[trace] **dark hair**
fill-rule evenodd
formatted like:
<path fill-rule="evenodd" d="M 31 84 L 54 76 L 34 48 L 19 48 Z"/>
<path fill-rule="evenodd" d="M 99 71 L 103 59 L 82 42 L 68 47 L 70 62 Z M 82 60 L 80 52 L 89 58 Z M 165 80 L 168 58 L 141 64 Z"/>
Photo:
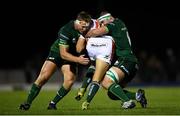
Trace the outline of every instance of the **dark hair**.
<path fill-rule="evenodd" d="M 108 11 L 104 10 L 105 11 L 101 11 L 100 16 L 102 16 L 109 13 Z"/>
<path fill-rule="evenodd" d="M 82 21 L 82 20 L 89 23 L 91 21 L 91 17 L 87 12 L 83 11 L 81 11 L 77 16 L 77 18 L 75 19 Z"/>

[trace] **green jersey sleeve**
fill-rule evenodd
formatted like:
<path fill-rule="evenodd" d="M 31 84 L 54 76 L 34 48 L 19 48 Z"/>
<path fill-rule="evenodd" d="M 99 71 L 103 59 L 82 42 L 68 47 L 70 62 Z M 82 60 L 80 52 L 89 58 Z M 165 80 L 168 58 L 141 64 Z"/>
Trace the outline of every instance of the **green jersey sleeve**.
<path fill-rule="evenodd" d="M 76 43 L 80 35 L 78 31 L 76 29 L 75 31 L 74 25 L 74 21 L 71 21 L 65 25 L 61 28 L 60 29 L 58 33 L 58 36 L 56 40 L 51 46 L 51 51 L 53 51 L 57 53 L 59 53 L 59 51 L 60 47 L 58 46 L 64 46 L 69 48 L 69 53 L 73 54 L 74 56 L 76 53 Z"/>
<path fill-rule="evenodd" d="M 73 40 L 71 39 L 75 38 L 79 38 L 80 34 L 78 34 L 78 33 L 74 28 L 73 23 L 74 25 L 73 21 L 70 21 L 69 23 L 62 27 L 58 33 L 59 45 L 68 46 L 70 45 Z"/>

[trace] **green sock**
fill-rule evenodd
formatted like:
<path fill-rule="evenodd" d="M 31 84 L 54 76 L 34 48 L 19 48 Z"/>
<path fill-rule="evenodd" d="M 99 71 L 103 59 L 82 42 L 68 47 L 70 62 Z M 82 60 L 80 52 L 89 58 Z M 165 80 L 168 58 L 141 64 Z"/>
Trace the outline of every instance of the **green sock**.
<path fill-rule="evenodd" d="M 68 90 L 67 90 L 62 86 L 59 90 L 56 95 L 52 101 L 56 104 L 70 91 Z"/>
<path fill-rule="evenodd" d="M 95 69 L 93 67 L 89 67 L 85 77 L 83 78 L 83 82 L 81 88 L 85 88 L 85 91 L 90 83 L 91 83 L 92 79 Z"/>
<path fill-rule="evenodd" d="M 126 95 L 129 99 L 136 100 L 136 96 L 135 98 L 136 93 L 135 92 L 131 92 L 126 90 L 123 90 Z"/>
<path fill-rule="evenodd" d="M 126 95 L 129 99 L 136 100 L 136 96 L 135 98 L 136 93 L 135 92 L 131 92 L 126 90 L 123 90 Z M 107 93 L 110 99 L 115 100 L 121 100 L 121 99 L 114 95 L 112 92 L 108 91 L 108 93 Z"/>
<path fill-rule="evenodd" d="M 27 103 L 29 104 L 33 103 L 32 102 L 36 97 L 39 93 L 41 89 L 41 87 L 40 87 L 34 83 L 33 84 L 30 91 L 29 92 L 28 98 L 27 99 Z"/>
<path fill-rule="evenodd" d="M 125 102 L 130 100 L 126 95 L 120 85 L 119 85 L 115 83 L 114 83 L 108 88 L 108 92 L 109 91 L 117 97 L 123 101 L 121 102 Z"/>
<path fill-rule="evenodd" d="M 89 89 L 88 95 L 86 100 L 87 100 L 88 103 L 89 101 L 89 104 L 97 92 L 100 86 L 98 82 L 92 82 L 92 83 Z"/>

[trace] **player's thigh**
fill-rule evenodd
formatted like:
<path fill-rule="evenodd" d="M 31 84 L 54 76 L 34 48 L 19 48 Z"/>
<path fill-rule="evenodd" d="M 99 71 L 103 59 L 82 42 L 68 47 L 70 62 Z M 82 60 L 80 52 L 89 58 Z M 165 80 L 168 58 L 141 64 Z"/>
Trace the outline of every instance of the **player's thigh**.
<path fill-rule="evenodd" d="M 103 80 L 102 81 L 102 86 L 106 89 L 108 89 L 110 86 L 111 85 L 114 83 L 118 83 L 117 84 L 123 79 L 120 78 L 124 78 L 124 74 L 125 75 L 123 71 L 120 71 L 122 70 L 116 67 L 111 67 L 106 73 L 106 74 Z"/>
<path fill-rule="evenodd" d="M 55 71 L 57 67 L 56 68 L 56 64 L 50 61 L 46 60 L 43 65 L 42 67 L 39 75 L 35 82 L 36 84 L 40 85 L 44 84 L 45 81 L 49 80 L 49 77 L 50 79 L 52 75 Z"/>
<path fill-rule="evenodd" d="M 57 67 L 55 63 L 50 61 L 46 60 L 43 65 L 41 71 L 41 73 L 45 73 L 45 75 L 49 76 L 53 74 Z"/>
<path fill-rule="evenodd" d="M 105 61 L 100 59 L 96 59 L 96 67 L 95 72 L 93 76 L 93 81 L 95 81 L 100 82 L 103 78 L 105 74 L 109 67 L 109 63 L 105 62 Z"/>

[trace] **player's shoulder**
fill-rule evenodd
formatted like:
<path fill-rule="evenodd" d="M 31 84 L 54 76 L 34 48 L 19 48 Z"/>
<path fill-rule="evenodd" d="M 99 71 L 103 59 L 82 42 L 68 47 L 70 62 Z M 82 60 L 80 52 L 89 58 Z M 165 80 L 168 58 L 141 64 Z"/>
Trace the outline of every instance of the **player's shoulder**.
<path fill-rule="evenodd" d="M 66 23 L 63 27 L 73 27 L 74 23 L 74 20 L 70 20 L 70 21 Z"/>
<path fill-rule="evenodd" d="M 116 18 L 115 18 L 113 22 L 109 23 L 108 26 L 113 28 L 126 27 L 125 23 L 120 19 Z"/>
<path fill-rule="evenodd" d="M 73 27 L 74 25 L 74 20 L 71 20 L 65 24 L 61 27 L 59 31 L 61 32 L 64 31 L 68 31 L 75 28 Z"/>
<path fill-rule="evenodd" d="M 118 24 L 125 25 L 124 21 L 122 19 L 116 18 L 115 19 L 113 22 L 116 24 Z"/>

